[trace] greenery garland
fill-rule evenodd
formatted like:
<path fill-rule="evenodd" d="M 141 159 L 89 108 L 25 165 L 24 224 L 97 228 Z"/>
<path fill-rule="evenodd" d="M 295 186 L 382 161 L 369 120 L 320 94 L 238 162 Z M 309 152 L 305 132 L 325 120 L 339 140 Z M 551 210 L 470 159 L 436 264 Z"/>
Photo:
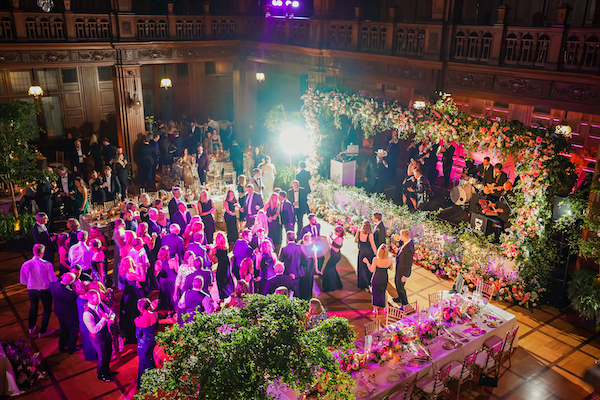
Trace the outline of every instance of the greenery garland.
<path fill-rule="evenodd" d="M 575 172 L 575 167 L 568 158 L 563 156 L 570 148 L 567 138 L 552 127 L 547 129 L 529 127 L 517 121 L 510 122 L 486 117 L 475 117 L 460 111 L 449 95 L 444 94 L 437 100 L 418 110 L 411 105 L 404 107 L 395 102 L 370 98 L 363 93 L 346 94 L 334 91 L 324 92 L 309 90 L 302 98 L 304 102 L 302 110 L 308 128 L 318 143 L 330 133 L 321 127 L 331 121 L 339 130 L 344 115 L 354 126 L 362 128 L 366 137 L 391 129 L 398 130 L 400 139 L 412 136 L 414 141 L 460 143 L 468 153 L 483 152 L 505 161 L 511 157 L 515 160 L 516 172 L 521 178 L 516 187 L 516 205 L 511 216 L 511 227 L 502 234 L 501 244 L 504 254 L 517 262 L 525 278 L 546 278 L 553 265 L 554 252 L 549 230 L 552 214 L 551 206 L 554 195 L 568 190 Z M 321 161 L 313 157 L 313 162 Z"/>

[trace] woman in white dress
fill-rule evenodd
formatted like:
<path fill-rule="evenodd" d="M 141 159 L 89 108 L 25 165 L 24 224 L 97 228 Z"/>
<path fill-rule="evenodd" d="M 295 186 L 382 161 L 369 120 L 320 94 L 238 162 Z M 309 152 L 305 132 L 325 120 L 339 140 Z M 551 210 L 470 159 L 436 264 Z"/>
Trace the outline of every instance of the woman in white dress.
<path fill-rule="evenodd" d="M 276 170 L 276 169 L 269 156 L 265 156 L 264 161 L 258 166 L 261 170 L 262 176 L 262 181 L 265 188 L 263 192 L 263 198 L 268 199 L 273 192 Z"/>

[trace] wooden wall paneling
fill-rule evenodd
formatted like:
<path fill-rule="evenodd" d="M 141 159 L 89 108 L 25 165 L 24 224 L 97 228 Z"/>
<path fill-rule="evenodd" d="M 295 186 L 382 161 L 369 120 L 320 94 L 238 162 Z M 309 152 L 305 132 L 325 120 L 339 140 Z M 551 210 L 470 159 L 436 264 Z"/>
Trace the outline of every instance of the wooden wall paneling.
<path fill-rule="evenodd" d="M 84 100 L 83 107 L 85 122 L 90 123 L 93 132 L 97 132 L 99 128 L 102 117 L 102 113 L 97 67 L 94 66 L 90 67 L 84 66 L 86 67 L 79 67 L 79 79 L 81 83 L 81 90 Z"/>
<path fill-rule="evenodd" d="M 206 71 L 204 62 L 193 62 L 188 64 L 190 92 L 190 99 L 191 115 L 200 124 L 206 120 L 206 106 L 205 102 L 206 94 Z"/>
<path fill-rule="evenodd" d="M 191 106 L 191 92 L 189 72 L 189 67 L 188 70 L 188 76 L 177 76 L 177 64 L 171 64 L 170 73 L 170 77 L 173 83 L 173 89 L 167 89 L 174 91 L 174 102 L 177 112 L 176 117 L 180 118 L 182 114 L 193 117 L 193 114 Z"/>

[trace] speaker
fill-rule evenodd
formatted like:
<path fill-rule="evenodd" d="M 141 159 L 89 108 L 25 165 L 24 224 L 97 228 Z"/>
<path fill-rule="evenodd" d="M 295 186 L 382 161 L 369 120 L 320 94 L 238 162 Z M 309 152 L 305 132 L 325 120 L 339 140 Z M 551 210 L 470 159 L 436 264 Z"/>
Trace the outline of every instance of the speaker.
<path fill-rule="evenodd" d="M 496 243 L 498 242 L 503 228 L 501 223 L 482 214 L 472 213 L 471 216 L 471 227 L 474 232 L 485 236 L 494 235 L 493 242 Z"/>

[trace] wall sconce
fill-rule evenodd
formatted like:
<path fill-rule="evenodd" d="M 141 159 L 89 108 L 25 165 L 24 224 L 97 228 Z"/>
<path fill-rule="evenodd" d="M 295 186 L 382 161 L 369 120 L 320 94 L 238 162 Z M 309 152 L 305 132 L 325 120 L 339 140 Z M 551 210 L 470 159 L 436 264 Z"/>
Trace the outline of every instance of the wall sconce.
<path fill-rule="evenodd" d="M 264 73 L 260 72 L 257 72 L 256 75 L 256 80 L 259 82 L 264 82 L 266 78 Z"/>
<path fill-rule="evenodd" d="M 43 95 L 43 89 L 36 83 L 35 74 L 34 70 L 32 68 L 32 74 L 33 80 L 32 84 L 29 88 L 28 91 L 28 95 L 32 96 L 37 100 L 39 97 Z"/>
<path fill-rule="evenodd" d="M 128 73 L 134 80 L 134 90 L 133 95 L 130 99 L 130 107 L 137 111 L 139 111 L 142 107 L 142 103 L 137 92 L 137 86 L 136 82 L 135 77 L 132 71 L 128 71 Z"/>
<path fill-rule="evenodd" d="M 165 75 L 167 75 L 166 66 L 167 65 L 163 65 L 164 73 L 165 77 L 161 79 L 160 83 L 160 87 L 166 89 L 168 89 L 172 87 L 172 80 Z"/>
<path fill-rule="evenodd" d="M 572 137 L 571 136 L 572 128 L 564 121 L 555 127 L 555 132 L 568 138 Z"/>
<path fill-rule="evenodd" d="M 422 100 L 417 100 L 413 102 L 413 108 L 418 110 L 423 109 L 427 106 L 426 102 Z"/>

